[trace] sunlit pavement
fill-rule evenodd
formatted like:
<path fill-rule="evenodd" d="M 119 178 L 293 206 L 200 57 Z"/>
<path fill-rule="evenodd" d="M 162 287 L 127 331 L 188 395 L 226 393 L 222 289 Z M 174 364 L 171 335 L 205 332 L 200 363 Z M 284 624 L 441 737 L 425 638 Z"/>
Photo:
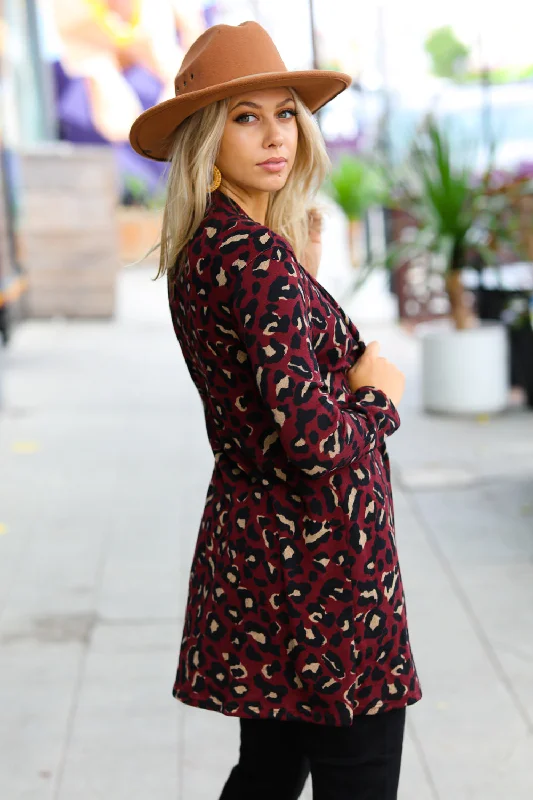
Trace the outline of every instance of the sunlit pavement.
<path fill-rule="evenodd" d="M 171 697 L 190 563 L 212 464 L 201 407 L 170 326 L 163 282 L 151 283 L 152 270 L 135 269 L 121 275 L 116 321 L 107 323 L 29 322 L 19 327 L 2 359 L 3 400 L 0 423 L 0 796 L 6 800 L 156 800 L 215 800 L 238 753 L 238 722 L 218 714 L 184 707 Z M 425 694 L 423 701 L 409 710 L 400 795 L 402 800 L 531 800 L 533 788 L 533 414 L 519 408 L 489 420 L 446 419 L 420 414 L 417 341 L 385 320 L 373 323 L 370 312 L 360 325 L 365 339 L 379 338 L 388 357 L 404 369 L 409 383 L 402 407 L 402 427 L 389 442 L 394 474 L 398 545 L 405 583 L 413 647 Z"/>

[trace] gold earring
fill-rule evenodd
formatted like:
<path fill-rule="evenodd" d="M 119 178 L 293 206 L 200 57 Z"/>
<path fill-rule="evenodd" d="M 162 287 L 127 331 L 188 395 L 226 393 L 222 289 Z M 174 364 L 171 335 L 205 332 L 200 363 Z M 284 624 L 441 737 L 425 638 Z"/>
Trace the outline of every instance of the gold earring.
<path fill-rule="evenodd" d="M 213 181 L 209 188 L 209 192 L 211 193 L 218 189 L 221 183 L 222 176 L 220 171 L 216 165 L 215 165 L 213 169 Z"/>

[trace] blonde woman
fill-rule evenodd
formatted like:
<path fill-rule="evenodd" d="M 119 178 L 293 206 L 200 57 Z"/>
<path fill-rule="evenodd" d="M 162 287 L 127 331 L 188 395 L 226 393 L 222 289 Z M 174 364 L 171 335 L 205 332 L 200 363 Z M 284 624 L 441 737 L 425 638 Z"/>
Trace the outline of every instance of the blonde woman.
<path fill-rule="evenodd" d="M 396 367 L 380 357 L 377 341 L 365 348 L 355 326 L 302 262 L 317 260 L 321 239 L 307 212 L 329 166 L 324 144 L 312 114 L 350 84 L 346 74 L 324 71 L 288 72 L 267 32 L 255 22 L 216 26 L 203 33 L 187 52 L 175 82 L 176 97 L 143 113 L 132 126 L 130 140 L 137 153 L 171 162 L 162 235 L 160 273 L 167 276 L 173 325 L 190 373 L 202 400 L 214 464 L 190 575 L 187 608 L 173 695 L 182 702 L 240 718 L 241 754 L 221 794 L 222 800 L 295 800 L 311 772 L 314 800 L 393 800 L 397 795 L 406 707 L 420 699 L 421 692 L 409 642 L 404 596 L 395 544 L 390 472 L 385 440 L 400 424 L 397 408 L 405 381 Z"/>

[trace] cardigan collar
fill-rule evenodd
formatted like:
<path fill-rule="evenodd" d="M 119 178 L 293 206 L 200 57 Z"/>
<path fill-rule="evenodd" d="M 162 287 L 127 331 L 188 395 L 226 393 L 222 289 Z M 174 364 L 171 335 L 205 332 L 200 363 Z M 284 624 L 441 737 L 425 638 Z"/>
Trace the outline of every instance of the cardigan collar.
<path fill-rule="evenodd" d="M 219 189 L 216 189 L 211 195 L 212 206 L 216 208 L 227 212 L 232 215 L 236 214 L 254 222 L 255 222 L 244 210 L 239 204 Z"/>

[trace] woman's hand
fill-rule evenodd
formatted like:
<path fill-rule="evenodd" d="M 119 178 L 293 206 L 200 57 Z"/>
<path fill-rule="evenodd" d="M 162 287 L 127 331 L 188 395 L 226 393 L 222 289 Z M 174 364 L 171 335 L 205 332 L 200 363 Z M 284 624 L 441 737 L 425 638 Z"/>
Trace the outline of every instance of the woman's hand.
<path fill-rule="evenodd" d="M 353 393 L 358 389 L 365 386 L 374 387 L 384 392 L 397 408 L 403 395 L 405 386 L 405 376 L 398 368 L 384 358 L 379 356 L 380 345 L 377 341 L 373 341 L 366 348 L 364 352 L 355 365 L 349 369 L 347 375 L 350 389 Z"/>
<path fill-rule="evenodd" d="M 307 271 L 316 278 L 320 262 L 322 251 L 322 226 L 323 220 L 321 212 L 316 208 L 310 208 L 308 212 L 309 236 L 302 264 Z"/>

